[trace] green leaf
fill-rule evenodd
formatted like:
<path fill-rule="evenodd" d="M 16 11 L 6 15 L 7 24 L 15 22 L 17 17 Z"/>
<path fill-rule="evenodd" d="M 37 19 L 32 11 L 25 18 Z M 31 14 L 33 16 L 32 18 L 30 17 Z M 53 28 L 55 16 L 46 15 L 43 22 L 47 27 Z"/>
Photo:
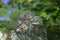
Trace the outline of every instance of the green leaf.
<path fill-rule="evenodd" d="M 49 1 L 43 3 L 47 6 L 50 6 L 51 4 L 51 2 Z"/>
<path fill-rule="evenodd" d="M 0 16 L 2 16 L 8 13 L 6 9 L 4 8 L 0 8 Z"/>
<path fill-rule="evenodd" d="M 26 0 L 17 0 L 18 3 L 22 3 Z"/>
<path fill-rule="evenodd" d="M 54 11 L 53 13 L 52 11 L 52 16 L 57 16 L 57 12 L 59 11 Z"/>
<path fill-rule="evenodd" d="M 41 11 L 40 16 L 45 18 L 47 14 L 46 12 L 42 12 Z"/>

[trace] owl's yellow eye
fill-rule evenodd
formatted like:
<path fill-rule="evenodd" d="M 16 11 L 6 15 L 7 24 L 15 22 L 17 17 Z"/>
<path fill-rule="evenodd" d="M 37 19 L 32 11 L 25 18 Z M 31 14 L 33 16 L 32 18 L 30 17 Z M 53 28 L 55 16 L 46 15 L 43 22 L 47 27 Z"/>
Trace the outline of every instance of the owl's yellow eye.
<path fill-rule="evenodd" d="M 33 16 L 29 15 L 30 18 L 33 18 L 31 17 Z"/>
<path fill-rule="evenodd" d="M 33 17 L 30 15 L 26 15 L 27 18 L 30 19 Z"/>

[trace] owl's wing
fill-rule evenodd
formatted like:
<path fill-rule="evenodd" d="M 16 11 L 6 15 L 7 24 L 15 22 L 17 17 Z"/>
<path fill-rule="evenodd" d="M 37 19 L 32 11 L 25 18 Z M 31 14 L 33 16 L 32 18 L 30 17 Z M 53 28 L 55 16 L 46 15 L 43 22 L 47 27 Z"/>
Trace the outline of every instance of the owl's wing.
<path fill-rule="evenodd" d="M 34 18 L 32 19 L 34 19 L 32 23 L 33 24 L 33 28 L 32 32 L 35 34 L 33 35 L 38 37 L 39 35 L 41 40 L 43 40 L 41 39 L 46 40 L 47 40 L 47 35 L 45 27 L 43 25 L 43 19 L 42 18 L 38 16 L 34 16 Z"/>

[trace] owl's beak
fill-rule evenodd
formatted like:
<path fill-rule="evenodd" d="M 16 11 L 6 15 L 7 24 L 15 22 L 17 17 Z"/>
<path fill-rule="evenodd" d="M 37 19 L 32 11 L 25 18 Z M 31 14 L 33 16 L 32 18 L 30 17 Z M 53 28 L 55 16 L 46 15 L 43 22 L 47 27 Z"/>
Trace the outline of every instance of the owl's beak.
<path fill-rule="evenodd" d="M 16 29 L 16 32 L 19 32 L 19 29 Z"/>
<path fill-rule="evenodd" d="M 33 19 L 30 20 L 33 21 Z"/>

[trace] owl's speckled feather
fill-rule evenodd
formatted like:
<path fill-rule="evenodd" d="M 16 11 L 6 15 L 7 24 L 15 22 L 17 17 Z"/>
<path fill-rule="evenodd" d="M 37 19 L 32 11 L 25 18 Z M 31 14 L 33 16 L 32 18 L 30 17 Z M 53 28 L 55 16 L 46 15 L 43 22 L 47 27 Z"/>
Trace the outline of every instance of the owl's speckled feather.
<path fill-rule="evenodd" d="M 26 37 L 27 37 L 31 39 L 28 39 L 28 40 L 48 40 L 46 39 L 46 30 L 44 29 L 44 27 L 43 27 L 43 22 L 42 22 L 43 21 L 42 18 L 40 18 L 39 16 L 35 16 L 33 15 L 34 13 L 30 11 L 24 11 L 24 12 L 20 13 L 20 15 L 18 20 L 16 24 L 16 31 L 18 35 L 21 38 L 21 36 L 25 35 L 25 39 L 23 37 L 22 40 L 26 40 L 27 38 Z M 32 37 L 32 38 L 31 38 Z"/>

